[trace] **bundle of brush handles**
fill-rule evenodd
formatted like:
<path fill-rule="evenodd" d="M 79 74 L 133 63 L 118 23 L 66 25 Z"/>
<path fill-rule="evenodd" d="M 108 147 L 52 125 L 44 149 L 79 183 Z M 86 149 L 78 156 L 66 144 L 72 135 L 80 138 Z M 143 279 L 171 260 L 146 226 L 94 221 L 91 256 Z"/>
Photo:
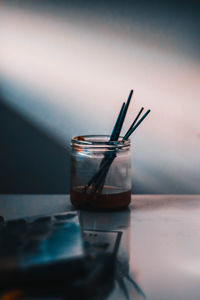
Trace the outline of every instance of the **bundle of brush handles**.
<path fill-rule="evenodd" d="M 105 154 L 104 157 L 101 162 L 100 165 L 98 172 L 91 178 L 87 185 L 86 185 L 84 190 L 92 195 L 94 195 L 97 193 L 101 193 L 103 189 L 107 174 L 113 161 L 117 155 L 117 151 L 113 150 Z M 111 135 L 109 141 L 110 145 L 114 142 L 117 144 L 122 127 L 130 102 L 133 92 L 133 90 L 131 90 L 128 98 L 126 104 L 123 102 L 122 106 L 117 119 Z M 144 108 L 142 107 L 128 130 L 124 136 L 122 140 L 124 143 L 146 117 L 149 114 L 150 110 L 146 110 L 148 111 L 141 117 L 139 121 L 138 120 Z"/>

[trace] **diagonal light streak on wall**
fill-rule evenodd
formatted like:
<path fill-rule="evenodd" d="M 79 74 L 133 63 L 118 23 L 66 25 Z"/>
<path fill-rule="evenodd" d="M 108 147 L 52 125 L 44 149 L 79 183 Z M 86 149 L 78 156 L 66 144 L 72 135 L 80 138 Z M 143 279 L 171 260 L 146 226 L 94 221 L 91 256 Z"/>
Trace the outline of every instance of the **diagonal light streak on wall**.
<path fill-rule="evenodd" d="M 76 18 L 66 14 L 66 19 L 62 18 L 25 11 L 4 6 L 0 13 L 0 72 L 2 83 L 2 90 L 11 105 L 41 125 L 52 134 L 57 136 L 64 145 L 72 135 L 88 133 L 109 133 L 122 101 L 127 97 L 130 89 L 135 88 L 135 97 L 127 117 L 127 127 L 141 106 L 152 109 L 152 114 L 132 139 L 134 148 L 134 174 L 141 182 L 145 180 L 147 186 L 155 186 L 154 190 L 159 190 L 159 185 L 165 192 L 165 178 L 172 178 L 171 186 L 175 190 L 181 190 L 181 185 L 187 185 L 188 192 L 199 192 L 200 164 L 199 114 L 200 108 L 199 94 L 200 74 L 200 64 L 198 60 L 181 54 L 172 47 L 174 40 L 172 39 L 167 48 L 162 40 L 161 46 L 154 38 L 155 34 L 150 31 L 147 40 L 143 39 L 142 28 L 138 27 L 133 31 L 124 29 L 126 25 L 121 24 L 120 30 L 116 31 L 115 23 L 103 24 L 97 23 L 93 26 L 84 18 Z M 163 174 L 160 178 L 156 174 Z"/>

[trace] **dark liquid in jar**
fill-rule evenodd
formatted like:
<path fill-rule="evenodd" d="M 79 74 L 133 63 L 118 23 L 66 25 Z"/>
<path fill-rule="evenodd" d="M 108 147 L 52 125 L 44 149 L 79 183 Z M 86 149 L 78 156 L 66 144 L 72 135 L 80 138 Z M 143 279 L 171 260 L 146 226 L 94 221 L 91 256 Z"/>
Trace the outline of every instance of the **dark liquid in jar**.
<path fill-rule="evenodd" d="M 109 186 L 104 186 L 104 191 L 100 194 L 98 193 L 94 195 L 90 195 L 89 193 L 84 190 L 84 187 L 78 187 L 74 189 L 72 189 L 70 195 L 71 199 L 71 203 L 78 209 L 97 210 L 117 210 L 125 208 L 130 204 L 131 198 L 131 192 L 130 190 L 121 192 Z"/>

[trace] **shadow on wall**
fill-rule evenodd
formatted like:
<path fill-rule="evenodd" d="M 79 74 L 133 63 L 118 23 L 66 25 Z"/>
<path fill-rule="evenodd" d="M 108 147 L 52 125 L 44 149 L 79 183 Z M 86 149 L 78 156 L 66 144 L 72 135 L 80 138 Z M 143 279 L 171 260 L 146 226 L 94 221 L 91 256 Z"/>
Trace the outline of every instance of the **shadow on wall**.
<path fill-rule="evenodd" d="M 23 117 L 5 104 L 1 96 L 0 97 L 0 193 L 15 194 L 19 193 L 24 194 L 63 194 L 69 192 L 69 180 L 68 176 L 69 172 L 69 152 L 55 140 L 38 127 Z"/>
<path fill-rule="evenodd" d="M 69 184 L 70 158 L 69 149 L 65 148 L 58 140 L 47 134 L 45 130 L 41 128 L 13 109 L 4 102 L 6 101 L 0 94 L 0 194 L 62 194 L 69 193 Z M 133 183 L 132 191 L 137 194 L 141 194 L 150 193 L 154 194 L 159 193 L 185 193 L 195 193 L 195 191 L 182 184 L 182 181 L 178 178 L 170 178 L 161 168 L 159 171 L 152 166 L 148 167 L 143 160 L 139 162 L 140 169 L 134 170 Z M 138 175 L 141 170 L 146 170 L 147 175 L 146 179 Z"/>
<path fill-rule="evenodd" d="M 69 148 L 63 146 L 62 142 L 53 137 L 38 125 L 38 126 L 27 117 L 21 116 L 23 115 L 5 103 L 7 100 L 0 95 L 0 194 L 62 194 L 69 193 L 69 187 L 70 157 Z M 186 193 L 194 194 L 198 192 L 197 190 L 192 188 L 188 183 L 188 178 L 183 179 L 180 174 L 170 177 L 166 171 L 165 165 L 159 167 L 159 169 L 150 161 L 144 161 L 136 157 L 137 163 L 133 165 L 133 176 L 132 191 L 136 194 L 149 194 Z M 50 120 L 56 119 L 57 115 L 55 111 L 49 109 Z M 66 118 L 64 118 L 63 128 L 67 128 L 67 123 L 69 123 L 69 111 Z M 59 112 L 60 118 L 64 116 Z M 38 109 L 38 113 L 42 108 Z"/>
<path fill-rule="evenodd" d="M 4 84 L 8 89 L 2 89 L 0 95 L 0 193 L 13 194 L 62 194 L 69 193 L 69 154 L 70 149 L 64 144 L 69 145 L 71 135 L 79 135 L 80 129 L 89 134 L 93 134 L 94 120 L 89 124 L 84 117 L 78 118 L 79 122 L 77 123 L 78 112 L 70 107 L 71 102 L 75 102 L 74 109 L 79 100 L 75 99 L 69 100 L 71 97 L 66 95 L 65 101 L 65 106 L 54 101 L 45 95 L 39 94 L 32 90 L 28 90 L 19 87 L 17 88 L 12 84 L 8 85 Z M 169 148 L 163 147 L 158 140 L 157 147 L 151 147 L 147 148 L 148 144 L 152 145 L 151 137 L 148 139 L 142 138 L 140 141 L 136 136 L 133 157 L 132 192 L 136 194 L 192 194 L 199 193 L 198 177 L 192 168 L 188 168 L 191 176 L 185 176 L 186 172 L 176 160 L 173 170 L 171 170 L 173 163 Z M 145 155 L 140 155 L 140 149 L 149 149 Z M 161 152 L 160 160 L 157 161 L 157 155 Z M 184 155 L 185 152 L 179 152 Z M 66 105 L 69 102 L 70 106 Z"/>

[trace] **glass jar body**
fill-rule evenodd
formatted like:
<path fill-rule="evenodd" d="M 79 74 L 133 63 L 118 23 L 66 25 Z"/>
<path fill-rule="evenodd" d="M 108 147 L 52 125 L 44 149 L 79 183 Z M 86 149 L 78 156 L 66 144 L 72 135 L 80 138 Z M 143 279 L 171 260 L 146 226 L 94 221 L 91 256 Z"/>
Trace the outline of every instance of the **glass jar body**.
<path fill-rule="evenodd" d="M 131 198 L 131 161 L 130 140 L 123 142 L 122 141 L 116 142 L 109 142 L 109 136 L 102 136 L 84 136 L 72 138 L 71 145 L 72 149 L 71 153 L 70 196 L 71 202 L 77 209 L 108 210 L 115 210 L 124 208 L 129 205 Z"/>

